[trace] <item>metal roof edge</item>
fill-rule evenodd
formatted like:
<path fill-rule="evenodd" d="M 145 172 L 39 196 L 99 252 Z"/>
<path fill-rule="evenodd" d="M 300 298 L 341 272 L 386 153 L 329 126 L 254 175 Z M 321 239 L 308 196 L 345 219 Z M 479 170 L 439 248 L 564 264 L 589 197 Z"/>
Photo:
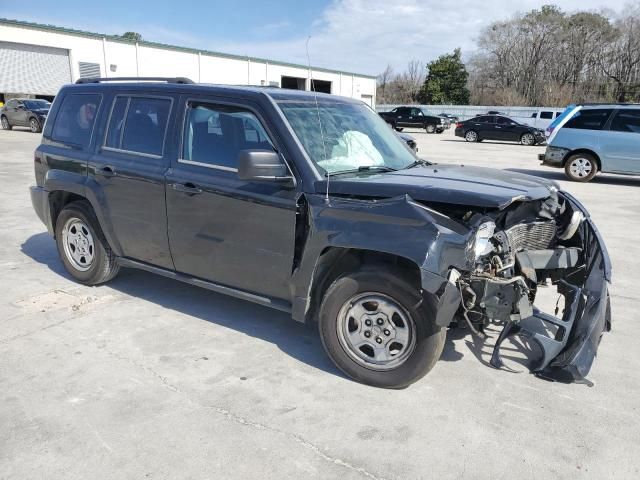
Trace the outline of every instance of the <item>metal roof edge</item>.
<path fill-rule="evenodd" d="M 117 35 L 102 34 L 52 25 L 4 18 L 0 18 L 0 25 L 5 25 L 19 27 L 86 37 L 100 39 L 135 45 L 166 49 L 188 53 L 199 53 L 203 55 L 219 57 L 240 60 L 246 60 L 265 63 L 281 66 L 297 68 L 308 69 L 309 67 L 305 65 L 282 61 L 220 52 L 179 46 L 144 40 L 138 41 L 127 39 Z M 327 68 L 311 66 L 311 69 L 316 71 L 336 74 L 351 75 L 363 78 L 372 79 L 378 78 L 375 76 Z"/>

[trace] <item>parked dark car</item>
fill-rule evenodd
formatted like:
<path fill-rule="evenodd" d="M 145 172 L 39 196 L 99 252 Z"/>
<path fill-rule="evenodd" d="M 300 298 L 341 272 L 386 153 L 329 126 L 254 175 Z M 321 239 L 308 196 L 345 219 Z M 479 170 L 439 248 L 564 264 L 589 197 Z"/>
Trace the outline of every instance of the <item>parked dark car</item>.
<path fill-rule="evenodd" d="M 417 144 L 414 137 L 405 133 L 397 132 L 398 135 L 407 145 L 412 150 L 417 153 L 418 149 Z"/>
<path fill-rule="evenodd" d="M 388 112 L 380 112 L 379 115 L 389 124 L 398 131 L 402 131 L 403 128 L 418 128 L 425 129 L 427 133 L 442 133 L 445 128 L 445 121 L 443 118 L 430 114 L 419 107 L 398 107 Z"/>
<path fill-rule="evenodd" d="M 432 164 L 418 159 L 371 109 L 359 101 L 327 94 L 271 88 L 199 85 L 184 79 L 126 82 L 83 78 L 82 83 L 63 87 L 56 98 L 34 157 L 36 185 L 30 188 L 34 209 L 55 239 L 62 263 L 71 276 L 83 284 L 95 285 L 110 281 L 122 267 L 138 268 L 287 312 L 297 321 L 316 323 L 327 354 L 343 372 L 360 382 L 381 387 L 404 388 L 431 370 L 443 351 L 447 327 L 461 326 L 482 337 L 484 328 L 491 323 L 503 328 L 491 364 L 500 368 L 500 342 L 519 331 L 530 345 L 538 344 L 531 369 L 539 375 L 564 381 L 583 378 L 589 371 L 602 334 L 610 325 L 608 288 L 611 266 L 602 238 L 582 204 L 548 180 L 500 170 Z M 552 285 L 564 297 L 562 319 L 539 311 L 534 306 L 539 285 Z"/>
<path fill-rule="evenodd" d="M 18 99 L 9 99 L 4 106 L 0 109 L 0 122 L 3 129 L 9 130 L 16 126 L 29 127 L 32 132 L 37 133 L 41 132 L 50 109 L 51 103 L 45 100 L 35 99 Z"/>
<path fill-rule="evenodd" d="M 484 140 L 493 140 L 518 142 L 528 146 L 545 143 L 545 136 L 543 131 L 527 125 L 522 124 L 505 116 L 497 115 L 486 115 L 473 118 L 456 124 L 455 135 L 459 137 L 463 137 L 468 142 L 480 142 Z"/>

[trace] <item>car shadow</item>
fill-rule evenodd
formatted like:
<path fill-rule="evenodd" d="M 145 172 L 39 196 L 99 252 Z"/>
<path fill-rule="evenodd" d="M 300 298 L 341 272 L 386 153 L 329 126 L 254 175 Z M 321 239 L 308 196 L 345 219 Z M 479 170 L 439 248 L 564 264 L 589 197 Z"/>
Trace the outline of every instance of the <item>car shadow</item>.
<path fill-rule="evenodd" d="M 283 352 L 301 362 L 318 369 L 340 377 L 347 378 L 333 364 L 326 355 L 315 327 L 294 321 L 289 314 L 241 300 L 140 270 L 123 268 L 118 276 L 108 283 L 109 287 L 129 296 L 136 297 L 174 311 L 189 315 L 207 322 L 238 331 L 252 337 L 274 344 Z M 28 238 L 21 246 L 22 253 L 66 279 L 74 281 L 64 268 L 59 258 L 54 240 L 46 233 L 39 233 Z"/>
<path fill-rule="evenodd" d="M 109 287 L 127 295 L 218 325 L 241 332 L 252 337 L 274 344 L 284 353 L 314 368 L 345 378 L 344 374 L 334 366 L 325 353 L 315 326 L 302 324 L 292 320 L 290 314 L 217 293 L 142 270 L 123 268 L 115 279 L 108 283 Z M 55 242 L 46 232 L 30 236 L 21 246 L 22 253 L 64 278 L 74 282 L 73 277 L 67 273 L 59 258 Z M 457 361 L 464 357 L 464 353 L 457 350 L 454 341 L 469 337 L 464 344 L 483 364 L 488 365 L 488 361 L 483 358 L 483 348 L 487 347 L 479 343 L 464 329 L 455 328 L 448 330 L 444 348 L 440 360 L 448 362 Z"/>
<path fill-rule="evenodd" d="M 594 179 L 588 182 L 592 184 L 614 185 L 629 186 L 640 186 L 640 177 L 623 176 L 610 174 L 598 174 Z M 536 176 L 553 180 L 569 181 L 562 169 L 537 170 L 516 168 L 507 168 L 506 171 L 510 171 L 520 173 Z"/>

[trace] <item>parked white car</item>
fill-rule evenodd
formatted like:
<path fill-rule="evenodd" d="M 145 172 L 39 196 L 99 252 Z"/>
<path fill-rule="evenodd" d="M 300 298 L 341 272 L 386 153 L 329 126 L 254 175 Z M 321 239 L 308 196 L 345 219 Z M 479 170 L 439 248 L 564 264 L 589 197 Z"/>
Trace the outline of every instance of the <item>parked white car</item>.
<path fill-rule="evenodd" d="M 550 126 L 551 123 L 559 116 L 563 113 L 564 109 L 544 109 L 544 108 L 533 113 L 526 123 L 530 125 L 543 130 Z"/>

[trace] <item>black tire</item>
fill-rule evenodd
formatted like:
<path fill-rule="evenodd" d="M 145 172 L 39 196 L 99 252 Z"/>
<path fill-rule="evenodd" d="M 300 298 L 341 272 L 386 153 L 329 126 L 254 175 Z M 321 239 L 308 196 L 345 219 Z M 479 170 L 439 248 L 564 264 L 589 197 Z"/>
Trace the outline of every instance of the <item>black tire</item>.
<path fill-rule="evenodd" d="M 12 128 L 12 127 L 9 123 L 7 117 L 4 115 L 3 114 L 0 120 L 1 125 L 3 130 L 11 130 Z"/>
<path fill-rule="evenodd" d="M 596 159 L 593 155 L 586 153 L 578 153 L 570 156 L 565 163 L 564 169 L 566 175 L 570 180 L 583 183 L 588 182 L 594 178 L 598 172 L 598 164 Z"/>
<path fill-rule="evenodd" d="M 432 134 L 436 132 L 436 125 L 432 124 L 426 124 L 425 127 L 426 133 Z"/>
<path fill-rule="evenodd" d="M 59 255 L 66 269 L 76 280 L 86 285 L 96 285 L 109 281 L 118 273 L 119 269 L 116 256 L 106 241 L 93 210 L 87 201 L 76 201 L 65 206 L 59 214 L 56 221 L 55 236 Z M 91 262 L 86 263 L 87 269 L 77 266 L 71 254 L 65 248 L 66 239 L 72 232 L 64 230 L 71 224 L 77 223 L 78 219 L 81 225 L 87 226 L 93 248 L 91 253 L 92 257 Z"/>
<path fill-rule="evenodd" d="M 37 118 L 33 117 L 32 116 L 29 120 L 29 126 L 32 133 L 40 133 L 42 130 L 42 126 L 40 122 Z"/>
<path fill-rule="evenodd" d="M 446 335 L 446 330 L 435 325 L 435 307 L 421 301 L 420 294 L 415 287 L 403 278 L 403 271 L 382 268 L 365 267 L 361 270 L 340 276 L 325 292 L 320 308 L 319 317 L 319 330 L 321 339 L 326 352 L 339 369 L 356 381 L 376 387 L 397 389 L 406 387 L 423 377 L 432 369 L 442 353 Z M 370 293 L 381 295 L 393 300 L 410 319 L 415 342 L 411 349 L 407 349 L 406 356 L 402 362 L 390 369 L 380 370 L 372 365 L 368 365 L 362 360 L 356 361 L 343 344 L 339 334 L 340 322 L 338 317 L 347 305 L 351 306 L 353 299 Z M 362 322 L 360 328 L 366 328 Z M 379 332 L 374 335 L 383 336 Z"/>
<path fill-rule="evenodd" d="M 465 141 L 470 142 L 479 142 L 481 141 L 479 137 L 479 136 L 475 130 L 468 130 L 465 134 Z"/>
<path fill-rule="evenodd" d="M 536 144 L 535 136 L 528 132 L 526 132 L 522 134 L 520 139 L 520 143 L 525 146 L 532 146 Z"/>

